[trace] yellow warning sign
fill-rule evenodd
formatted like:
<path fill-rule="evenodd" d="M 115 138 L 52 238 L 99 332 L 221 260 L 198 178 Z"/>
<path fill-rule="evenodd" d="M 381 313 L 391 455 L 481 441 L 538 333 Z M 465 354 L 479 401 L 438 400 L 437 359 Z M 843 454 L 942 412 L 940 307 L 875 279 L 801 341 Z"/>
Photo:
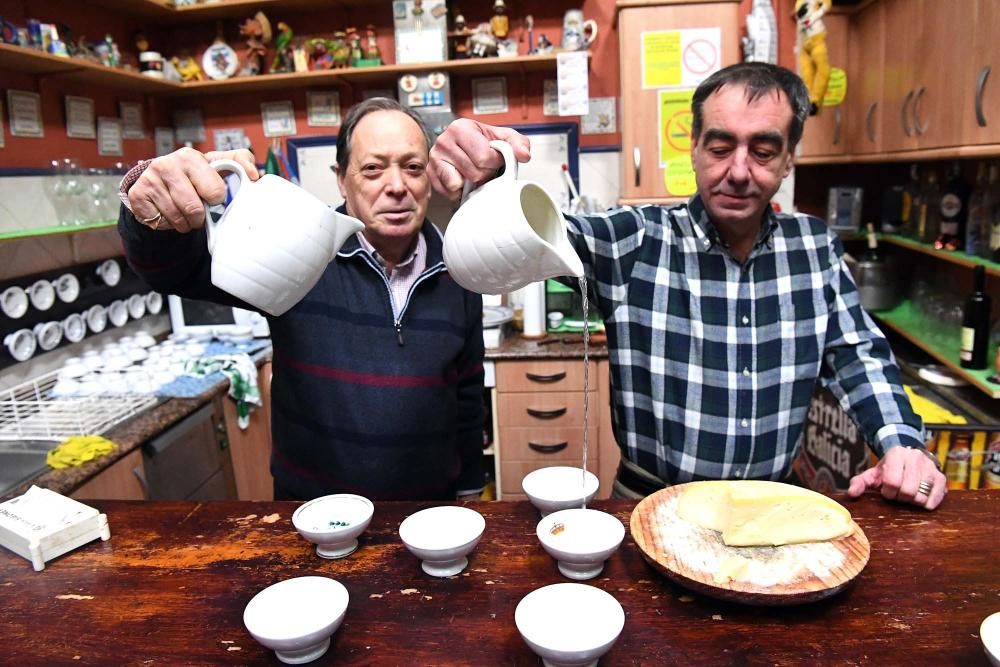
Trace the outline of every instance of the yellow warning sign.
<path fill-rule="evenodd" d="M 642 88 L 654 88 L 680 85 L 682 80 L 681 45 L 681 33 L 677 31 L 642 32 Z"/>
<path fill-rule="evenodd" d="M 690 157 L 684 158 L 677 158 L 668 163 L 664 172 L 664 181 L 667 193 L 669 196 L 685 197 L 694 194 L 697 187 L 694 173 L 691 162 Z"/>
<path fill-rule="evenodd" d="M 659 122 L 659 165 L 664 171 L 664 181 L 668 195 L 673 196 L 688 196 L 695 191 L 694 173 L 691 163 L 691 133 L 693 117 L 691 111 L 692 89 L 685 90 L 658 90 Z"/>

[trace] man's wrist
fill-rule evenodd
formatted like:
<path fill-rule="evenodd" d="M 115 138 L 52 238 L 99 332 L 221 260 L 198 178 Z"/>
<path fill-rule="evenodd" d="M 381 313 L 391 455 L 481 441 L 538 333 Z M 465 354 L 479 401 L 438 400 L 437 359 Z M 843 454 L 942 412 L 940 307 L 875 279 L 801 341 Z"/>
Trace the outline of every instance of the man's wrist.
<path fill-rule="evenodd" d="M 937 456 L 933 453 L 929 451 L 926 447 L 922 446 L 912 447 L 912 448 L 920 452 L 932 461 L 939 472 L 943 472 L 942 466 Z"/>

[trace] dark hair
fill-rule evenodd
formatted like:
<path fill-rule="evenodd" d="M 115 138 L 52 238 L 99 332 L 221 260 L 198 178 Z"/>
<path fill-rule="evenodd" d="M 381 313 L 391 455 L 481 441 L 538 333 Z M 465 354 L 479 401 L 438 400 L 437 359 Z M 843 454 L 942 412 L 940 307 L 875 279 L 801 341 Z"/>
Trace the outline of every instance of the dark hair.
<path fill-rule="evenodd" d="M 810 106 L 808 90 L 800 77 L 790 70 L 773 64 L 758 62 L 745 62 L 724 68 L 716 72 L 706 79 L 697 87 L 692 100 L 692 137 L 696 142 L 701 133 L 703 121 L 703 104 L 709 96 L 724 86 L 732 84 L 744 86 L 748 102 L 753 102 L 769 92 L 782 91 L 788 99 L 792 112 L 792 118 L 788 134 L 790 151 L 794 149 L 802 136 L 803 128 Z"/>
<path fill-rule="evenodd" d="M 351 142 L 355 128 L 362 118 L 370 113 L 378 111 L 397 111 L 408 116 L 416 122 L 425 139 L 428 153 L 433 143 L 434 137 L 421 116 L 416 112 L 393 99 L 384 97 L 374 97 L 359 103 L 349 109 L 340 128 L 337 140 L 337 154 L 336 159 L 339 173 L 344 174 L 350 159 L 351 147 Z"/>

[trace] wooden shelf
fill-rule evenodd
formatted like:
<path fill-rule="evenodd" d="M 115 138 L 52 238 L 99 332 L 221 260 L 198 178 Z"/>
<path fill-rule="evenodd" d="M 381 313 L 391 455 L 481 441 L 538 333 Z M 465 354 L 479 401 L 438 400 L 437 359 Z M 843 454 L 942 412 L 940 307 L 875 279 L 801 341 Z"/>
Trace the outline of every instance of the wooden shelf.
<path fill-rule="evenodd" d="M 557 54 L 457 60 L 426 63 L 331 70 L 238 77 L 226 80 L 180 83 L 151 78 L 134 71 L 107 67 L 77 59 L 61 58 L 35 50 L 11 45 L 0 44 L 0 70 L 7 69 L 41 75 L 64 76 L 89 83 L 125 88 L 168 97 L 204 94 L 233 94 L 274 90 L 286 90 L 293 87 L 385 82 L 405 73 L 440 70 L 462 75 L 487 75 L 554 71 L 557 65 Z M 133 0 L 148 3 L 152 0 Z"/>
<path fill-rule="evenodd" d="M 1000 384 L 990 382 L 988 378 L 997 373 L 994 369 L 996 349 L 990 351 L 986 370 L 973 370 L 962 368 L 959 364 L 960 339 L 957 330 L 953 335 L 932 337 L 928 332 L 928 322 L 911 301 L 905 301 L 891 310 L 873 311 L 869 313 L 889 328 L 898 333 L 974 386 L 992 398 L 1000 398 Z"/>
<path fill-rule="evenodd" d="M 20 230 L 0 232 L 0 241 L 14 240 L 44 236 L 52 236 L 74 234 L 95 230 L 100 230 L 113 228 L 117 225 L 117 221 L 103 221 L 99 222 L 78 225 L 73 225 L 57 226 L 25 230 Z"/>
<path fill-rule="evenodd" d="M 882 234 L 878 236 L 880 241 L 931 256 L 939 260 L 972 268 L 978 265 L 984 265 L 988 275 L 1000 277 L 1000 264 L 992 261 L 962 252 L 937 250 L 933 246 L 910 239 L 903 236 L 891 234 Z"/>
<path fill-rule="evenodd" d="M 171 3 L 159 0 L 97 0 L 96 4 L 129 15 L 148 18 L 153 18 L 173 23 L 203 21 L 209 21 L 223 18 L 244 17 L 252 16 L 258 9 L 267 12 L 278 10 L 282 12 L 320 10 L 332 10 L 340 8 L 381 5 L 385 9 L 389 4 L 383 0 L 229 0 L 176 7 Z"/>
<path fill-rule="evenodd" d="M 59 57 L 36 50 L 13 45 L 0 44 L 0 69 L 7 69 L 46 76 L 63 76 L 87 83 L 112 86 L 150 93 L 168 93 L 180 90 L 182 84 L 148 77 L 132 70 L 112 68 L 82 60 Z"/>

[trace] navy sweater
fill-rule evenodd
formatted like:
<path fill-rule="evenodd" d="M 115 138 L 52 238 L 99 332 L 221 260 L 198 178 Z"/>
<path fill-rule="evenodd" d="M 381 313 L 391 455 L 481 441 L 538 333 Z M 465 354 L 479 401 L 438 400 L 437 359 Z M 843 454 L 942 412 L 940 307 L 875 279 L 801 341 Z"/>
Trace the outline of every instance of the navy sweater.
<path fill-rule="evenodd" d="M 280 317 L 268 317 L 273 347 L 271 471 L 277 486 L 303 500 L 331 493 L 357 493 L 375 500 L 450 500 L 457 491 L 482 488 L 483 363 L 482 298 L 460 287 L 451 279 L 442 261 L 442 234 L 427 220 L 422 228 L 428 251 L 426 268 L 411 290 L 398 322 L 394 319 L 385 272 L 351 235 L 316 285 L 301 302 Z M 203 228 L 188 234 L 151 230 L 138 223 L 123 205 L 118 226 L 129 264 L 152 288 L 162 292 L 246 308 L 252 307 L 213 286 L 210 279 L 211 260 Z"/>

